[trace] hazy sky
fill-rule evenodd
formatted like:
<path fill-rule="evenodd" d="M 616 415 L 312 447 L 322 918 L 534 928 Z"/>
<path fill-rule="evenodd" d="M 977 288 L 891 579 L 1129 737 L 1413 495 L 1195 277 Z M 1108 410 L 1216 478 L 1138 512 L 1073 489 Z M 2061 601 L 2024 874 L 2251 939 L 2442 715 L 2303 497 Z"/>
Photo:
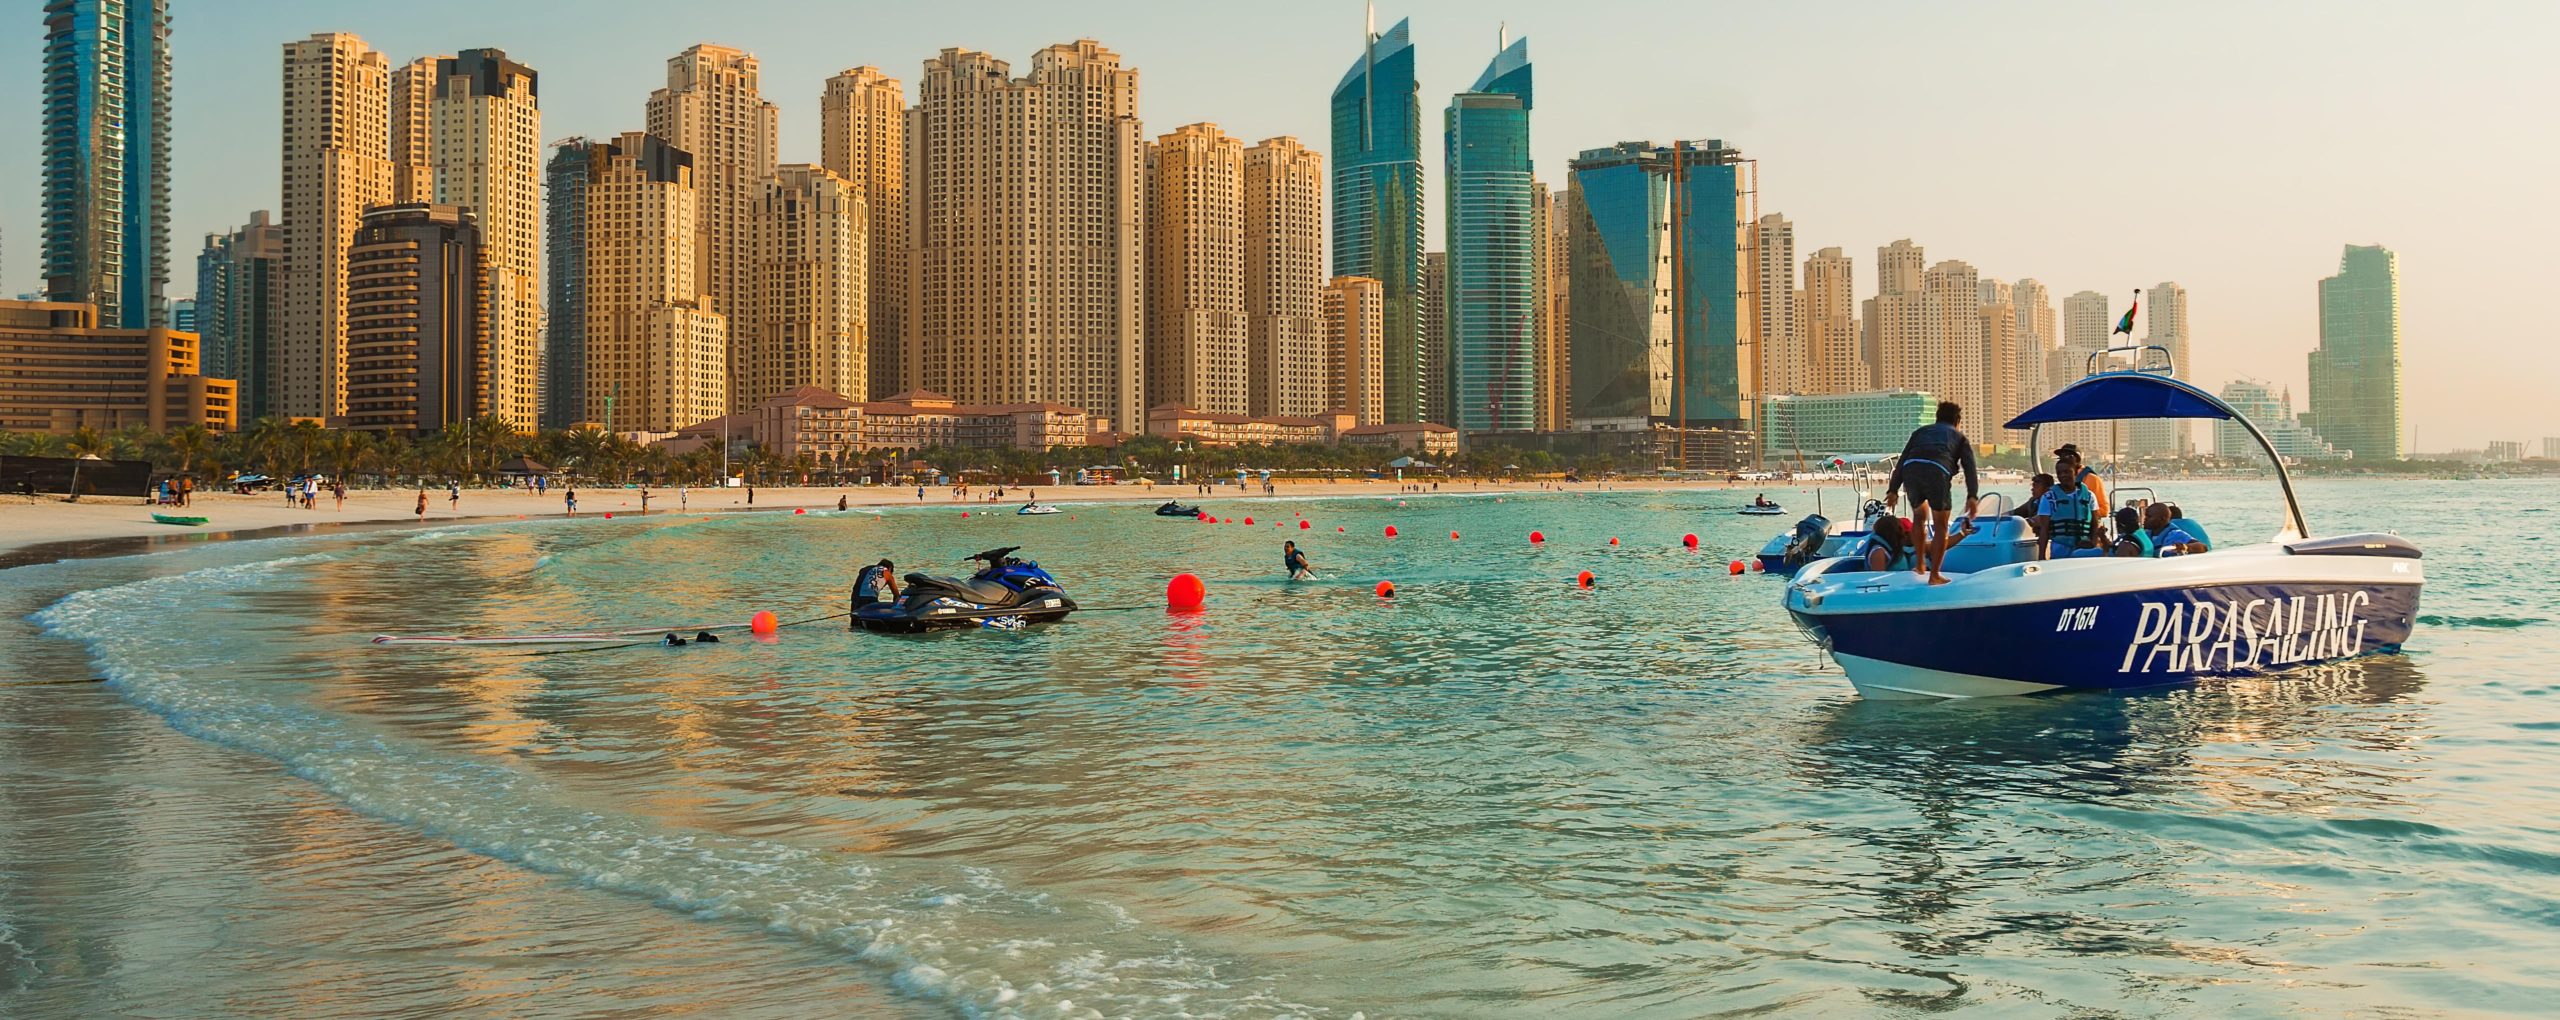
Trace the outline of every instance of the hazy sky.
<path fill-rule="evenodd" d="M 1424 80 L 1425 150 L 1437 153 L 1439 110 L 1493 55 L 1500 18 L 1528 39 L 1538 78 L 1533 130 L 1542 178 L 1559 185 L 1571 154 L 1626 138 L 1720 137 L 1759 161 L 1761 209 L 1794 219 L 1800 255 L 1835 244 L 1855 255 L 1860 293 L 1872 292 L 1874 248 L 1904 236 L 1999 279 L 2040 278 L 2059 296 L 2096 288 L 2121 305 L 2133 289 L 2172 279 L 2190 290 L 2194 376 L 2211 388 L 2242 374 L 2305 390 L 2305 353 L 2316 342 L 2316 279 L 2334 272 L 2344 243 L 2382 243 L 2400 254 L 2407 396 L 2422 451 L 2560 434 L 2560 364 L 2547 285 L 2559 274 L 2559 73 L 2547 51 L 2560 32 L 2560 4 L 2282 2 L 1753 4 L 1598 0 L 1535 5 L 1410 0 L 1381 7 L 1380 25 L 1411 16 Z M 547 137 L 637 130 L 667 57 L 700 40 L 747 48 L 762 59 L 764 93 L 781 106 L 783 161 L 815 160 L 817 95 L 826 75 L 875 63 L 913 86 L 921 61 L 947 45 L 987 50 L 1021 67 L 1045 43 L 1096 37 L 1138 69 L 1149 135 L 1206 119 L 1249 141 L 1291 133 L 1326 151 L 1327 93 L 1359 50 L 1360 4 L 1058 3 L 879 4 L 828 0 L 403 0 L 176 0 L 172 298 L 190 294 L 201 237 L 277 204 L 280 44 L 319 30 L 355 31 L 393 59 L 492 45 L 539 69 Z M 0 137 L 29 140 L 0 163 L 0 292 L 38 288 L 41 0 L 6 0 Z"/>

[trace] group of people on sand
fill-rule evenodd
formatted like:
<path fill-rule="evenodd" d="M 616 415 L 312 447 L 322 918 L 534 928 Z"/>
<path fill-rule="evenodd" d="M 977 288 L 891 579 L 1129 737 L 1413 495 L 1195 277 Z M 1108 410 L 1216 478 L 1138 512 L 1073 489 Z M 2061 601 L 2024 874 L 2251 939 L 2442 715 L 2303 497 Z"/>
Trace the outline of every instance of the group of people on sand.
<path fill-rule="evenodd" d="M 1859 554 L 1872 571 L 1905 569 L 1926 575 L 1931 585 L 1948 583 L 1942 568 L 1947 551 L 1980 532 L 1978 463 L 1968 438 L 1960 431 L 1962 409 L 1954 402 L 1940 402 L 1933 422 L 1913 431 L 1887 485 L 1884 506 Z M 2201 525 L 2188 521 L 2175 503 L 2135 499 L 2109 516 L 2105 480 L 2087 465 L 2075 444 L 2066 444 L 2055 450 L 2053 472 L 2033 477 L 2030 500 L 2009 513 L 2030 523 L 2043 558 L 2174 556 L 2207 552 L 2211 541 Z M 1967 493 L 1961 518 L 1951 514 L 1953 481 L 1961 470 Z M 1893 513 L 1905 493 L 1911 497 L 1913 520 L 1904 520 Z"/>

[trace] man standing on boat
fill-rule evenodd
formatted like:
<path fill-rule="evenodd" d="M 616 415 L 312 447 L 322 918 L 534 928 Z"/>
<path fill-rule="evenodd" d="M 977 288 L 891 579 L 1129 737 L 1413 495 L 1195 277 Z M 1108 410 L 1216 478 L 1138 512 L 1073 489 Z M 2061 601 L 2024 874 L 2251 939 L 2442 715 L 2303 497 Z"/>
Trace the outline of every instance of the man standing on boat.
<path fill-rule="evenodd" d="M 1913 537 L 1916 554 L 1915 571 L 1927 574 L 1931 585 L 1947 583 L 1941 570 L 1951 524 L 1951 491 L 1954 473 L 1961 467 L 1967 491 L 1964 513 L 1969 520 L 1977 512 L 1979 499 L 1978 464 L 1968 438 L 1960 430 L 1961 408 L 1950 400 L 1937 405 L 1935 422 L 1913 431 L 1888 482 L 1885 504 L 1890 512 L 1906 485 L 1912 498 L 1916 531 Z"/>

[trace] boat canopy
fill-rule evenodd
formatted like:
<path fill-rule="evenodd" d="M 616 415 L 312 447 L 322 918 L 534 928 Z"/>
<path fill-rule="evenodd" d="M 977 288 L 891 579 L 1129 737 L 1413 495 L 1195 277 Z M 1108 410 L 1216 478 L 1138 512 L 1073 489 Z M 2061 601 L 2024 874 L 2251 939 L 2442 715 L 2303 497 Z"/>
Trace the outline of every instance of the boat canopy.
<path fill-rule="evenodd" d="M 2137 372 L 2118 372 L 2084 378 L 2008 421 L 2005 428 L 2024 429 L 2056 422 L 2160 418 L 2234 419 L 2237 415 L 2223 402 L 2170 377 Z"/>

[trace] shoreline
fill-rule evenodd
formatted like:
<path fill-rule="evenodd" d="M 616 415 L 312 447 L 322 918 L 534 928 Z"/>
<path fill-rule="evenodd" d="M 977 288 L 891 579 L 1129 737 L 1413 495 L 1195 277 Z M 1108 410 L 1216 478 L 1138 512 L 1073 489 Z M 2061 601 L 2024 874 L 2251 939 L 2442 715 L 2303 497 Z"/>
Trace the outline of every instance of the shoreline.
<path fill-rule="evenodd" d="M 414 512 L 416 489 L 351 489 L 343 511 L 325 493 L 312 511 L 285 506 L 278 491 L 249 496 L 199 492 L 187 508 L 147 506 L 134 497 L 95 497 L 77 505 L 49 495 L 31 503 L 20 497 L 0 497 L 0 569 L 61 560 L 135 554 L 195 543 L 502 521 L 567 518 L 561 489 L 536 496 L 524 489 L 467 489 L 456 510 L 439 490 L 429 490 L 428 512 L 422 518 Z M 1205 496 L 1175 485 L 1149 487 L 1128 485 L 1047 487 L 1044 502 L 1062 504 L 1177 501 L 1192 505 L 1246 500 L 1409 497 L 1641 491 L 1757 489 L 1777 493 L 1795 486 L 1702 480 L 1592 483 L 1542 488 L 1539 483 L 1443 483 L 1443 489 L 1408 493 L 1393 481 L 1278 482 L 1272 494 L 1222 487 Z M 1028 499 L 985 500 L 973 491 L 969 500 L 952 500 L 947 488 L 927 488 L 925 500 L 915 500 L 913 487 L 758 487 L 751 507 L 744 489 L 693 489 L 680 506 L 673 490 L 652 488 L 646 514 L 641 514 L 639 488 L 580 489 L 580 517 L 834 509 L 840 496 L 849 508 L 907 507 L 1006 512 Z M 201 527 L 163 524 L 150 519 L 153 511 L 209 518 Z M 1018 487 L 1025 496 L 1041 488 Z"/>

